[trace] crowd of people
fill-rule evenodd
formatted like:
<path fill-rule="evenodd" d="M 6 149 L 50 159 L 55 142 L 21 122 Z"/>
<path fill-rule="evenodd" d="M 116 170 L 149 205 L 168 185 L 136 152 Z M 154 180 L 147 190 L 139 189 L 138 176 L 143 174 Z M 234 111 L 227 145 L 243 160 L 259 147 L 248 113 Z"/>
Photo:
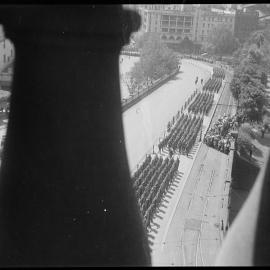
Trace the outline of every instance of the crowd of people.
<path fill-rule="evenodd" d="M 162 200 L 162 198 L 166 193 L 175 176 L 179 166 L 180 162 L 178 158 L 164 158 L 156 154 L 152 158 L 149 154 L 139 169 L 135 173 L 133 177 L 133 187 L 134 187 L 136 196 L 143 218 L 146 227 L 148 227 Z"/>
<path fill-rule="evenodd" d="M 168 135 L 158 144 L 159 151 L 163 151 L 164 148 L 167 147 L 171 156 L 176 151 L 182 154 L 188 155 L 190 151 L 194 145 L 198 134 L 200 130 L 202 125 L 203 119 L 202 117 L 193 116 L 185 114 L 182 114 L 180 118 L 178 119 Z"/>
<path fill-rule="evenodd" d="M 212 106 L 214 98 L 214 94 L 205 92 L 202 92 L 197 95 L 195 99 L 190 105 L 188 108 L 188 112 L 191 113 L 191 112 L 195 114 L 202 114 L 207 115 Z"/>
<path fill-rule="evenodd" d="M 207 57 L 202 56 L 200 55 L 196 55 L 184 54 L 182 57 L 182 58 L 191 59 L 195 60 L 209 63 L 213 64 L 214 63 L 214 59 Z"/>
<path fill-rule="evenodd" d="M 217 150 L 226 154 L 229 154 L 231 145 L 231 143 L 234 139 L 229 132 L 236 128 L 237 124 L 236 117 L 237 116 L 231 117 L 227 115 L 223 115 L 223 116 L 219 118 L 209 130 L 206 134 L 204 138 L 204 143 L 205 143 L 210 147 L 217 149 Z"/>

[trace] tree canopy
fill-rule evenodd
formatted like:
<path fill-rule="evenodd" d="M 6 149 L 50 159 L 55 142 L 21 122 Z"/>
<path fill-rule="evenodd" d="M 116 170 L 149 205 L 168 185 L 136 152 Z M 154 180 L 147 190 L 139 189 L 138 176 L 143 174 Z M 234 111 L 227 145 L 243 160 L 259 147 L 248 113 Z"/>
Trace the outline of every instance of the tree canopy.
<path fill-rule="evenodd" d="M 149 79 L 155 79 L 159 78 L 164 75 L 170 73 L 178 67 L 178 61 L 175 53 L 171 50 L 165 44 L 161 42 L 159 36 L 156 34 L 149 34 L 148 36 L 144 36 L 144 42 L 140 51 L 141 53 L 140 60 L 136 63 L 131 71 L 130 75 L 138 84 Z"/>
<path fill-rule="evenodd" d="M 234 97 L 238 100 L 241 110 L 248 119 L 253 120 L 261 120 L 263 116 L 266 100 L 265 88 L 267 84 L 267 71 L 270 66 L 269 50 L 270 40 L 269 30 L 264 31 L 260 30 L 252 33 L 249 38 L 235 54 L 237 66 L 234 71 L 234 76 L 231 82 L 230 88 Z"/>
<path fill-rule="evenodd" d="M 212 49 L 215 54 L 226 55 L 231 54 L 238 48 L 239 44 L 239 43 L 232 33 L 227 27 L 223 25 L 219 25 L 212 30 L 209 35 L 208 41 L 210 44 L 210 48 L 208 49 Z"/>

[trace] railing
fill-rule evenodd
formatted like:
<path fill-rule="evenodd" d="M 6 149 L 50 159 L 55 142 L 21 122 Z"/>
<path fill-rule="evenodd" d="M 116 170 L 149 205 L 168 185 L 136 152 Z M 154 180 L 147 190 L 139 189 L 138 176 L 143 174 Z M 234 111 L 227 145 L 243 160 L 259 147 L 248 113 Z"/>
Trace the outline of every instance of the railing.
<path fill-rule="evenodd" d="M 129 98 L 122 101 L 122 112 L 126 111 L 128 109 L 137 103 L 146 96 L 148 95 L 158 88 L 167 81 L 178 73 L 179 73 L 179 69 L 176 69 L 175 71 L 168 75 L 166 75 L 162 77 L 156 81 L 150 86 L 143 89 L 139 91 L 134 95 Z"/>

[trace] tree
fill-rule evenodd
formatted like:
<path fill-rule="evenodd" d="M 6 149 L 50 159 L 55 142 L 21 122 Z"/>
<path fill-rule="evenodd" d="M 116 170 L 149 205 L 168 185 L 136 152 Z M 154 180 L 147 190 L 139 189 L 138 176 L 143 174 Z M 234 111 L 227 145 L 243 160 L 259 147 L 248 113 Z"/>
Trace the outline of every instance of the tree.
<path fill-rule="evenodd" d="M 135 45 L 137 49 L 142 49 L 143 45 L 145 44 L 148 39 L 150 35 L 148 32 L 146 32 L 144 33 L 135 35 L 134 37 Z"/>
<path fill-rule="evenodd" d="M 235 77 L 234 77 L 231 82 L 230 87 L 230 89 L 234 98 L 238 100 L 243 87 L 244 87 L 244 85 L 239 78 Z"/>
<path fill-rule="evenodd" d="M 177 68 L 178 64 L 177 55 L 164 44 L 160 40 L 159 35 L 155 34 L 149 34 L 144 43 L 141 49 L 141 55 L 140 60 L 133 68 L 130 73 L 131 77 L 135 79 L 137 83 L 150 79 L 155 79 L 159 78 L 164 75 L 170 73 Z"/>
<path fill-rule="evenodd" d="M 232 33 L 227 27 L 223 25 L 219 25 L 213 29 L 209 36 L 208 41 L 213 47 L 214 51 L 216 54 L 225 55 L 231 54 L 238 48 L 239 44 L 238 40 L 234 37 Z"/>
<path fill-rule="evenodd" d="M 185 53 L 189 53 L 193 52 L 194 47 L 194 43 L 187 37 L 183 37 L 185 38 L 180 42 L 179 46 L 180 50 L 184 52 Z"/>
<path fill-rule="evenodd" d="M 262 91 L 258 88 L 250 83 L 249 83 L 241 93 L 240 96 L 240 104 L 243 109 L 244 109 L 244 112 L 249 119 L 257 121 L 261 120 L 264 105 L 266 100 L 264 92 Z"/>
<path fill-rule="evenodd" d="M 235 52 L 234 56 L 237 57 L 237 67 L 234 71 L 234 76 L 231 85 L 231 90 L 234 97 L 238 99 L 245 117 L 246 115 L 251 120 L 261 120 L 265 110 L 266 101 L 265 88 L 267 84 L 267 74 L 270 67 L 270 31 L 266 29 L 253 32 L 245 43 Z"/>

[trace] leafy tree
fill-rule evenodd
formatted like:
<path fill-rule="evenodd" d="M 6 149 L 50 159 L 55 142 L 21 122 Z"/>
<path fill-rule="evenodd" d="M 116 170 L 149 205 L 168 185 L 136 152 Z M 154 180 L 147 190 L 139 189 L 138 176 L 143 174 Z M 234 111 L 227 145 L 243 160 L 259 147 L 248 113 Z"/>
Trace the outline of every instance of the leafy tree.
<path fill-rule="evenodd" d="M 184 52 L 185 53 L 189 53 L 193 52 L 194 48 L 194 44 L 188 37 L 184 37 L 184 39 L 180 42 L 179 46 L 180 50 Z"/>
<path fill-rule="evenodd" d="M 243 108 L 246 115 L 250 120 L 254 120 L 257 121 L 261 120 L 263 107 L 265 103 L 265 96 L 264 92 L 259 89 L 250 83 L 249 83 L 241 93 L 240 95 L 240 99 L 241 103 L 240 104 L 242 108 Z"/>
<path fill-rule="evenodd" d="M 234 97 L 238 99 L 244 114 L 251 120 L 261 120 L 265 110 L 266 101 L 265 88 L 267 84 L 267 76 L 270 66 L 270 31 L 266 29 L 253 32 L 245 43 L 235 52 L 234 56 L 237 57 L 237 67 L 234 71 L 234 77 L 231 83 L 231 90 Z"/>
<path fill-rule="evenodd" d="M 145 81 L 149 79 L 155 79 L 159 78 L 164 75 L 170 73 L 177 68 L 178 64 L 177 55 L 164 44 L 160 40 L 159 35 L 155 34 L 151 34 L 146 38 L 141 50 L 141 54 L 140 61 L 134 65 L 133 69 L 132 69 L 130 74 L 133 79 L 138 83 Z"/>
<path fill-rule="evenodd" d="M 232 33 L 227 27 L 223 25 L 219 25 L 213 29 L 209 36 L 208 41 L 212 46 L 209 48 L 212 48 L 216 54 L 225 55 L 231 54 L 238 48 L 239 44 L 238 40 L 234 37 Z"/>
<path fill-rule="evenodd" d="M 148 32 L 146 32 L 142 34 L 138 34 L 134 36 L 134 39 L 136 48 L 141 49 L 148 39 L 150 35 Z"/>
<path fill-rule="evenodd" d="M 238 100 L 241 92 L 242 91 L 242 87 L 244 87 L 244 85 L 239 78 L 235 77 L 234 77 L 231 82 L 230 87 L 230 89 L 234 98 Z"/>

